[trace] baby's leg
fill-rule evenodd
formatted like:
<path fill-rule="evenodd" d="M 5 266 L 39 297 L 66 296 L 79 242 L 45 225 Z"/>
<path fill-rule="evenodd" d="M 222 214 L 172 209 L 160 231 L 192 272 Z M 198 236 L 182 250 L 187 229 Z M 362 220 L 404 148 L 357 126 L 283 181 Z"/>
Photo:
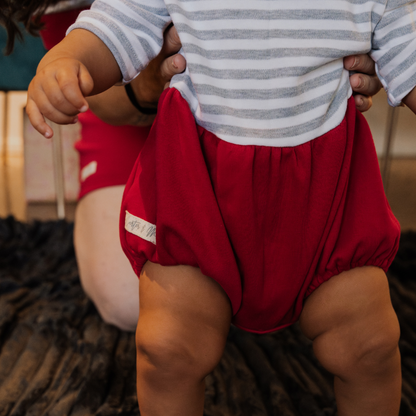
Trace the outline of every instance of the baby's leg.
<path fill-rule="evenodd" d="M 375 267 L 363 267 L 344 272 L 324 283 L 306 300 L 300 320 L 301 327 L 307 337 L 313 340 L 313 345 L 316 356 L 324 367 L 335 375 L 335 392 L 339 416 L 398 416 L 401 393 L 401 379 L 400 356 L 398 347 L 399 333 L 399 324 L 391 304 L 387 280 L 383 271 Z"/>
<path fill-rule="evenodd" d="M 199 269 L 188 266 L 179 266 L 165 267 L 147 261 L 140 278 L 140 311 L 136 335 L 137 359 L 137 391 L 141 416 L 171 415 L 186 416 L 202 415 L 204 405 L 205 377 L 213 370 L 220 360 L 224 349 L 232 315 L 229 299 L 221 287 L 213 280 L 203 275 Z"/>

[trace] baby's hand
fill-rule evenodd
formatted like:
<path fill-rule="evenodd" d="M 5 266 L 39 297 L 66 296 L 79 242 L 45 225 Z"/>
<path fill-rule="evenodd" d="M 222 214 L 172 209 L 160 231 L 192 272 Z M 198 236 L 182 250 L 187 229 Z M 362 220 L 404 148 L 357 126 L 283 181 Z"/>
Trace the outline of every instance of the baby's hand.
<path fill-rule="evenodd" d="M 93 88 L 93 81 L 88 71 L 84 65 L 77 60 L 69 58 L 59 58 L 44 65 L 40 64 L 36 75 L 31 82 L 28 89 L 28 98 L 26 107 L 26 111 L 31 123 L 35 129 L 47 138 L 52 137 L 53 133 L 52 129 L 45 121 L 45 117 L 54 122 L 60 124 L 69 124 L 77 122 L 77 113 L 84 112 L 89 108 L 85 96 L 89 95 Z"/>

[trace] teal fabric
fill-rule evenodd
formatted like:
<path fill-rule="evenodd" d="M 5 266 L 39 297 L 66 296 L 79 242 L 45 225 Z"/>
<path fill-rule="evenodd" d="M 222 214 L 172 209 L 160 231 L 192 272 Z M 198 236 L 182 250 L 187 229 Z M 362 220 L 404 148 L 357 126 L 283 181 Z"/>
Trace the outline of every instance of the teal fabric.
<path fill-rule="evenodd" d="M 13 53 L 9 56 L 4 56 L 4 51 L 7 37 L 5 29 L 0 26 L 0 90 L 26 90 L 35 73 L 37 65 L 46 51 L 40 38 L 35 37 L 25 34 L 23 43 L 16 41 Z"/>

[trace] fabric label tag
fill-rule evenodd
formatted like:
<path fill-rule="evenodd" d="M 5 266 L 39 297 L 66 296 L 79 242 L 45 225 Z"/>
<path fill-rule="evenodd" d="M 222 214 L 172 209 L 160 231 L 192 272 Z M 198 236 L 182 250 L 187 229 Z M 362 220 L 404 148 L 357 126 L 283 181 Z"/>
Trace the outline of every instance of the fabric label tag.
<path fill-rule="evenodd" d="M 129 232 L 139 237 L 156 245 L 156 225 L 150 223 L 145 220 L 135 216 L 130 213 L 126 209 L 125 225 L 125 229 Z"/>
<path fill-rule="evenodd" d="M 81 171 L 81 181 L 85 181 L 88 177 L 97 172 L 97 161 L 92 161 L 84 167 Z"/>

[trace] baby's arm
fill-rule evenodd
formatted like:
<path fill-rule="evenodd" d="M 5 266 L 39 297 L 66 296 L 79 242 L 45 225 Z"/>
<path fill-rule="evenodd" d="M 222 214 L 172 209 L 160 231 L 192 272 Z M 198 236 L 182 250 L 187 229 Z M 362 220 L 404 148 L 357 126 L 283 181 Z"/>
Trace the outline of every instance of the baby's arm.
<path fill-rule="evenodd" d="M 75 29 L 64 40 L 47 53 L 38 66 L 37 73 L 29 86 L 26 111 L 33 126 L 47 138 L 52 137 L 53 131 L 45 122 L 45 117 L 59 124 L 68 124 L 76 122 L 78 113 L 88 110 L 88 104 L 85 97 L 104 91 L 122 79 L 121 73 L 118 64 L 108 48 L 97 36 L 90 32 L 82 29 Z"/>

